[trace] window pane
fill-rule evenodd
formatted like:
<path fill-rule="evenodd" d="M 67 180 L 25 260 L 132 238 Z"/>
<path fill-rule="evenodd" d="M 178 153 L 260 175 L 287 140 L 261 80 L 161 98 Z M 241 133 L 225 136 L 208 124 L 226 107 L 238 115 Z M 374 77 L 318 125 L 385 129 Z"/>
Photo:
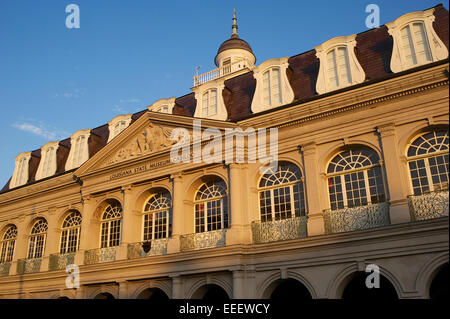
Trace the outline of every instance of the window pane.
<path fill-rule="evenodd" d="M 271 95 L 270 90 L 270 72 L 268 71 L 263 74 L 263 90 L 264 106 L 269 106 L 271 105 L 271 101 L 270 96 Z"/>
<path fill-rule="evenodd" d="M 431 61 L 432 61 L 431 55 L 423 23 L 414 23 L 413 26 L 414 38 L 415 42 L 415 46 L 417 50 L 416 55 L 417 55 L 417 59 L 419 63 L 425 63 Z"/>
<path fill-rule="evenodd" d="M 417 64 L 417 61 L 412 38 L 410 28 L 411 27 L 407 26 L 401 30 L 402 48 L 403 54 L 405 58 L 406 64 L 407 66 L 411 66 Z"/>

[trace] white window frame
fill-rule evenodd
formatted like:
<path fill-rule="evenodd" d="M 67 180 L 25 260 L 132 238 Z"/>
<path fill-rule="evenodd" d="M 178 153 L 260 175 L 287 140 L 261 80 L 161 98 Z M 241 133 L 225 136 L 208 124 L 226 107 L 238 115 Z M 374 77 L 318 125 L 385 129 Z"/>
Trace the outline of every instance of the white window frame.
<path fill-rule="evenodd" d="M 23 185 L 27 183 L 29 178 L 29 162 L 31 158 L 31 152 L 24 152 L 15 157 L 15 169 L 9 185 L 10 188 L 14 188 Z"/>
<path fill-rule="evenodd" d="M 29 237 L 27 253 L 27 259 L 30 259 L 43 258 L 45 252 L 47 235 L 48 229 L 48 223 L 45 219 L 41 219 L 46 223 L 47 228 L 45 232 L 42 232 L 34 234 L 32 233 L 34 228 L 36 225 L 40 220 L 35 221 L 31 229 L 31 233 Z M 33 238 L 37 239 L 37 238 L 41 236 L 42 236 L 42 250 L 41 255 L 40 257 L 36 257 L 36 248 L 37 250 L 36 239 L 34 242 L 33 251 L 31 255 L 33 257 L 30 257 L 30 251 L 32 239 Z"/>
<path fill-rule="evenodd" d="M 173 98 L 161 99 L 153 103 L 152 105 L 148 106 L 148 110 L 153 112 L 157 112 L 167 114 L 172 114 L 173 109 L 175 105 L 175 97 L 171 97 Z M 164 106 L 165 107 L 167 107 L 167 111 L 163 111 Z"/>
<path fill-rule="evenodd" d="M 91 131 L 88 129 L 86 130 L 80 130 L 75 133 L 71 136 L 71 146 L 70 150 L 69 155 L 66 162 L 65 169 L 66 171 L 80 166 L 89 159 L 89 150 L 88 143 Z M 82 144 L 78 154 L 76 154 L 77 144 L 77 139 L 80 137 L 84 137 L 84 141 Z M 79 161 L 75 161 L 75 156 L 78 155 Z"/>
<path fill-rule="evenodd" d="M 66 215 L 66 216 L 63 221 L 63 223 L 61 229 L 60 239 L 59 252 L 61 254 L 65 254 L 72 253 L 74 252 L 68 252 L 69 240 L 69 232 L 72 230 L 76 229 L 76 248 L 75 252 L 79 250 L 80 239 L 81 231 L 81 220 L 79 225 L 70 226 L 68 227 L 64 227 L 64 224 L 67 218 L 71 216 L 72 214 L 77 213 L 81 215 L 82 214 L 77 211 L 73 211 Z M 67 232 L 66 241 L 64 246 L 64 252 L 61 252 L 62 248 L 63 240 L 62 240 L 64 231 L 65 232 Z"/>
<path fill-rule="evenodd" d="M 252 112 L 257 113 L 269 109 L 273 108 L 293 102 L 294 98 L 294 93 L 286 74 L 286 71 L 289 66 L 289 57 L 285 57 L 277 59 L 271 59 L 264 62 L 259 65 L 253 69 L 253 76 L 256 80 L 256 84 L 255 93 L 252 101 L 251 108 Z M 264 100 L 264 75 L 268 71 L 275 68 L 279 69 L 280 75 L 279 82 L 279 89 L 281 96 L 281 102 L 279 101 L 270 105 L 265 105 Z"/>
<path fill-rule="evenodd" d="M 109 134 L 107 143 L 108 143 L 117 136 L 131 124 L 132 118 L 132 114 L 128 114 L 126 115 L 119 115 L 110 121 L 108 123 Z M 119 129 L 117 132 L 116 127 L 118 125 L 119 125 Z"/>
<path fill-rule="evenodd" d="M 55 174 L 57 169 L 57 153 L 59 146 L 59 141 L 51 142 L 44 145 L 41 149 L 41 158 L 36 174 L 36 180 L 42 179 L 51 176 Z M 54 153 L 51 153 L 49 158 L 49 152 L 52 148 Z"/>
<path fill-rule="evenodd" d="M 322 94 L 361 83 L 365 81 L 365 73 L 358 60 L 355 53 L 355 48 L 357 44 L 356 39 L 356 34 L 353 35 L 337 37 L 331 39 L 318 46 L 315 47 L 316 55 L 320 62 L 319 72 L 316 84 L 316 90 L 318 94 Z M 351 79 L 350 83 L 341 83 L 337 86 L 331 86 L 329 82 L 328 72 L 329 68 L 328 61 L 328 53 L 342 47 L 346 47 L 348 62 L 347 68 L 349 69 Z M 339 71 L 337 76 L 340 77 Z"/>
<path fill-rule="evenodd" d="M 192 88 L 195 94 L 195 98 L 197 103 L 194 115 L 194 117 L 213 119 L 220 120 L 227 120 L 228 114 L 224 103 L 222 94 L 224 87 L 224 78 L 218 78 L 218 79 L 207 82 L 199 86 Z M 216 104 L 217 112 L 214 114 L 204 114 L 203 110 L 204 108 L 203 102 L 203 98 L 204 94 L 211 90 L 216 90 Z"/>
<path fill-rule="evenodd" d="M 434 8 L 428 9 L 430 10 L 411 12 L 406 14 L 398 18 L 394 21 L 386 24 L 389 33 L 393 38 L 394 42 L 392 55 L 390 63 L 391 70 L 396 73 L 422 65 L 445 59 L 448 57 L 448 49 L 436 33 L 433 27 L 433 22 L 435 21 Z M 423 23 L 426 39 L 428 39 L 428 45 L 430 52 L 432 61 L 422 61 L 410 66 L 407 65 L 402 46 L 401 30 L 405 27 L 409 25 L 411 29 L 414 23 Z"/>
<path fill-rule="evenodd" d="M 103 219 L 104 213 L 105 215 L 106 208 L 110 206 L 116 205 L 118 204 L 108 204 L 103 210 L 100 225 L 100 229 L 99 238 L 100 248 L 104 248 L 117 247 L 121 245 L 122 239 L 123 216 L 123 208 L 121 204 L 119 204 L 121 209 L 121 216 L 119 217 L 111 218 L 107 219 Z M 110 238 L 111 230 L 111 223 L 118 220 L 119 222 L 119 242 L 117 246 L 113 246 L 112 247 Z M 102 232 L 103 224 L 107 224 L 107 232 L 106 237 L 107 239 L 106 244 L 108 244 L 104 247 L 102 247 Z"/>
<path fill-rule="evenodd" d="M 427 183 L 428 181 L 429 192 L 434 192 L 435 190 L 434 181 L 433 183 L 432 176 L 429 161 L 430 158 L 441 156 L 449 154 L 449 150 L 447 150 L 418 155 L 412 156 L 408 156 L 408 151 L 414 141 L 423 136 L 427 134 L 432 132 L 431 130 L 430 132 L 426 132 L 416 136 L 412 139 L 408 146 L 406 150 L 407 168 L 408 176 L 409 180 L 410 194 L 414 194 L 414 189 L 411 174 L 410 166 L 410 162 L 417 161 L 423 159 L 424 161 L 426 173 Z"/>
<path fill-rule="evenodd" d="M 221 222 L 220 229 L 216 230 L 221 230 L 225 229 L 225 208 L 224 201 L 227 201 L 228 199 L 227 189 L 225 189 L 225 195 L 219 196 L 212 198 L 197 200 L 194 201 L 194 233 L 196 233 L 196 219 L 197 221 L 196 214 L 196 205 L 203 205 L 204 217 L 203 215 L 204 231 L 200 233 L 208 232 L 214 230 L 210 230 L 208 226 L 208 222 L 207 218 L 208 216 L 207 209 L 208 211 L 207 204 L 209 202 L 214 202 L 220 200 L 220 212 Z M 196 197 L 201 188 L 206 184 L 206 185 L 209 183 L 202 183 L 195 193 L 194 197 Z M 229 211 L 227 213 L 227 224 L 229 228 Z M 227 210 L 229 210 L 229 206 L 227 202 Z M 214 184 L 215 182 L 211 182 Z"/>
<path fill-rule="evenodd" d="M 14 225 L 8 225 L 2 235 L 2 239 L 0 243 L 0 264 L 10 262 L 14 260 L 14 255 L 16 246 L 17 234 L 17 227 Z M 5 238 L 7 233 L 11 228 L 15 229 L 15 236 L 13 237 Z M 13 246 L 12 249 L 12 253 L 10 256 L 9 252 L 11 249 L 11 245 Z M 4 256 L 3 254 L 4 251 Z"/>
<path fill-rule="evenodd" d="M 152 241 L 155 240 L 155 215 L 159 213 L 165 213 L 167 222 L 166 225 L 166 237 L 163 238 L 169 238 L 170 236 L 169 232 L 170 228 L 170 214 L 172 207 L 172 198 L 170 195 L 170 203 L 169 207 L 159 209 L 151 210 L 146 211 L 145 208 L 148 202 L 154 197 L 165 193 L 157 193 L 159 194 L 154 194 L 149 197 L 145 202 L 143 210 L 142 221 L 142 241 L 144 241 L 145 229 L 145 216 L 150 215 L 152 219 L 152 226 L 151 239 L 148 240 Z"/>

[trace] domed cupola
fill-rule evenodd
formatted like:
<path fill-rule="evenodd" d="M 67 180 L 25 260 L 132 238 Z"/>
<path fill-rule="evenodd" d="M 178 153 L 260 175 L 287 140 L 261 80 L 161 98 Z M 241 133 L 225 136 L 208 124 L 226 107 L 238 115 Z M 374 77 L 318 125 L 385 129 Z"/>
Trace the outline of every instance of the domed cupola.
<path fill-rule="evenodd" d="M 234 10 L 232 32 L 231 38 L 222 43 L 219 48 L 218 52 L 215 58 L 215 63 L 218 68 L 225 67 L 231 65 L 241 61 L 246 61 L 248 66 L 249 67 L 253 67 L 256 61 L 256 59 L 249 44 L 238 36 L 238 29 L 236 15 Z"/>

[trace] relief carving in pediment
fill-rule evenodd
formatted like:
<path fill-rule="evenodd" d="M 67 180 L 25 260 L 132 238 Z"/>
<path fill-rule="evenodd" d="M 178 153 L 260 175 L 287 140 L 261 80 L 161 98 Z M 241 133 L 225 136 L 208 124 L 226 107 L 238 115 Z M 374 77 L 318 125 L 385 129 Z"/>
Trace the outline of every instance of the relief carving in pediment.
<path fill-rule="evenodd" d="M 107 160 L 103 166 L 111 165 L 115 163 L 124 161 L 151 153 L 167 149 L 177 142 L 170 139 L 171 129 L 166 128 L 149 124 L 151 125 L 144 129 L 138 134 L 131 139 L 125 146 L 120 148 L 112 157 Z"/>

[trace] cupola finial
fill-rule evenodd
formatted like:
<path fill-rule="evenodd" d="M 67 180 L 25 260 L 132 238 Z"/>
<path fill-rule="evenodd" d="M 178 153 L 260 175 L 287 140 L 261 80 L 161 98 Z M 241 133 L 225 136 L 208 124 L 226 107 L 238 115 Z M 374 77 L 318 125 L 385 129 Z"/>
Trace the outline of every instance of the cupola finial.
<path fill-rule="evenodd" d="M 238 36 L 238 27 L 237 23 L 236 12 L 234 8 L 233 20 L 232 31 L 232 37 L 236 36 L 237 38 Z"/>

